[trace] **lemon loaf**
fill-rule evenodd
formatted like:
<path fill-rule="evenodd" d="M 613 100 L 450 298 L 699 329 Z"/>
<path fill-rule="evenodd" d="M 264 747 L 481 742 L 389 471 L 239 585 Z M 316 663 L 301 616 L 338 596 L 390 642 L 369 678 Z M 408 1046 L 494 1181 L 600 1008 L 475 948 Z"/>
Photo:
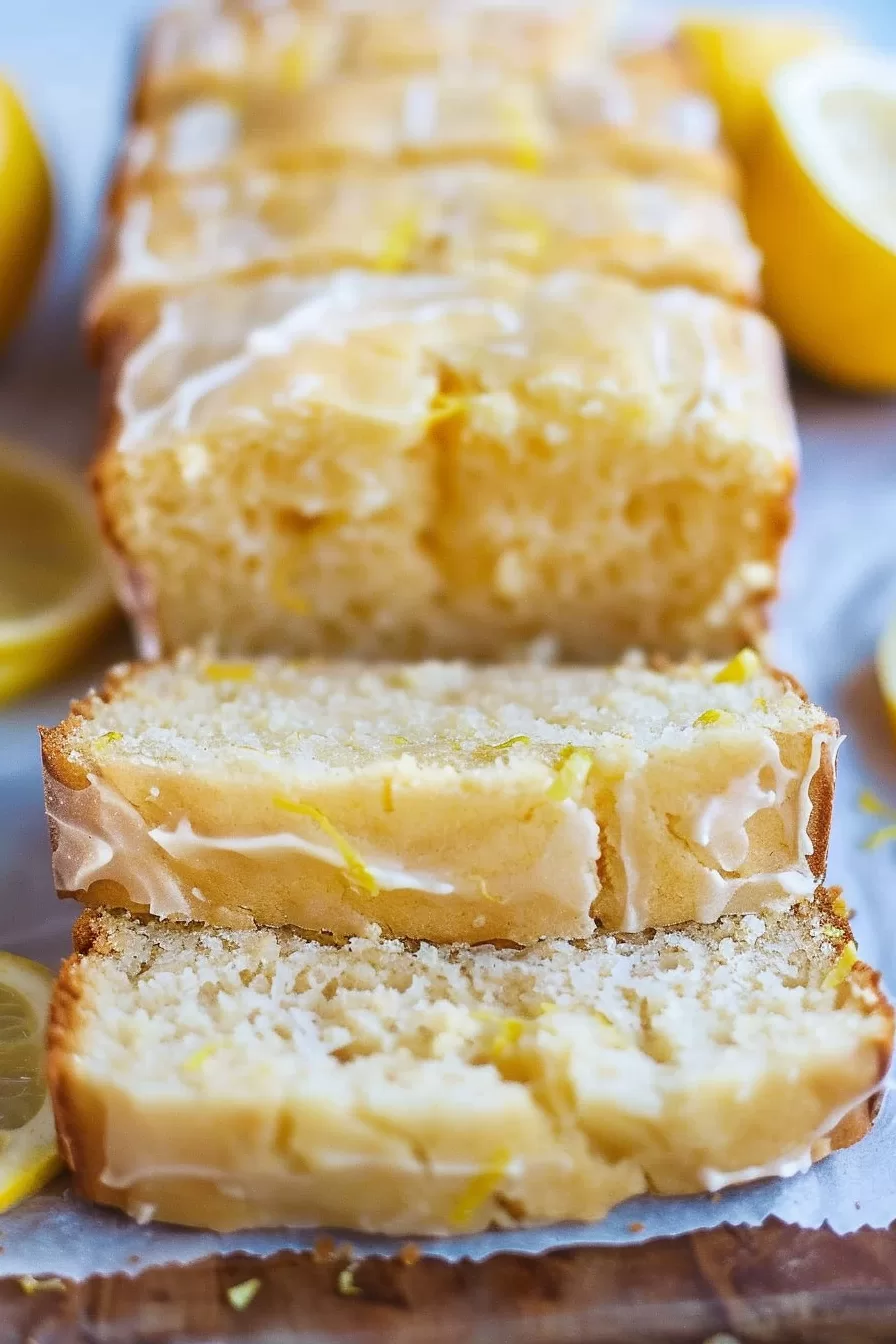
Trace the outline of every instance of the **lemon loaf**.
<path fill-rule="evenodd" d="M 877 976 L 857 960 L 847 927 L 824 900 L 786 915 L 729 917 L 716 926 L 538 945 L 526 951 L 359 940 L 340 947 L 307 939 L 295 931 L 224 932 L 139 922 L 126 915 L 87 911 L 75 927 L 77 954 L 63 966 L 51 1011 L 48 1073 L 61 1147 L 83 1195 L 122 1208 L 134 1217 L 228 1229 L 256 1225 L 325 1225 L 401 1234 L 468 1232 L 487 1227 L 600 1218 L 611 1206 L 639 1193 L 686 1194 L 797 1171 L 867 1132 L 892 1051 L 892 1011 L 879 992 Z"/>
<path fill-rule="evenodd" d="M 46 790 L 58 890 L 90 902 L 221 925 L 290 924 L 341 935 L 385 933 L 452 942 L 587 936 L 598 922 L 628 931 L 787 904 L 810 895 L 824 872 L 839 727 L 780 674 L 763 668 L 749 651 L 724 664 L 689 664 L 657 672 L 636 663 L 612 669 L 474 668 L 457 662 L 409 666 L 215 661 L 184 651 L 172 663 L 121 667 L 58 728 L 44 731 Z"/>
<path fill-rule="evenodd" d="M 564 75 L 594 66 L 608 50 L 615 7 L 611 0 L 512 0 L 512 4 L 483 0 L 407 0 L 397 3 L 263 4 L 219 0 L 215 3 L 194 3 L 163 11 L 149 32 L 135 106 L 141 116 L 199 95 L 250 92 L 268 87 L 292 92 L 337 74 L 442 69 L 448 66 L 482 66 L 542 77 Z"/>
<path fill-rule="evenodd" d="M 95 475 L 102 519 L 145 656 L 214 636 L 222 651 L 347 654 L 368 657 L 458 656 L 507 660 L 533 648 L 586 663 L 610 660 L 631 648 L 724 656 L 759 638 L 776 585 L 779 553 L 789 527 L 798 451 L 777 334 L 764 317 L 682 287 L 648 291 L 615 277 L 570 271 L 537 278 L 510 271 L 446 276 L 344 272 L 314 280 L 277 276 L 249 286 L 208 286 L 167 301 L 149 330 L 126 325 L 109 348 L 107 432 Z"/>
<path fill-rule="evenodd" d="M 251 169 L 296 170 L 427 165 L 464 160 L 535 170 L 612 165 L 644 175 L 681 176 L 713 187 L 734 188 L 733 164 L 719 145 L 717 115 L 713 103 L 692 88 L 687 75 L 672 51 L 639 52 L 586 77 L 545 82 L 482 69 L 452 70 L 430 74 L 347 76 L 317 83 L 294 95 L 271 90 L 243 97 L 198 98 L 131 129 L 112 199 L 117 200 L 135 183 L 195 178 L 212 173 L 243 175 Z"/>
<path fill-rule="evenodd" d="M 252 278 L 276 271 L 310 274 L 346 267 L 455 273 L 488 261 L 540 272 L 566 267 L 606 270 L 651 286 L 685 284 L 741 302 L 756 302 L 760 257 L 749 241 L 741 212 L 729 196 L 684 183 L 637 179 L 612 171 L 553 175 L 548 188 L 538 175 L 470 165 L 379 174 L 251 174 L 244 180 L 221 179 L 173 186 L 131 197 L 111 227 L 86 319 L 94 334 L 171 292 L 208 281 Z"/>

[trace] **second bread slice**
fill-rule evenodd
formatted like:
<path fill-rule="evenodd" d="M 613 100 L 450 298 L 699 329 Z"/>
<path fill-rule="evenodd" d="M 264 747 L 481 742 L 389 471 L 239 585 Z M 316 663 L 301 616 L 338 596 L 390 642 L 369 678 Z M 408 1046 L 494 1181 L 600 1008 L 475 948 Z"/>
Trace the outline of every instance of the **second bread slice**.
<path fill-rule="evenodd" d="M 825 867 L 838 727 L 786 680 L 744 653 L 730 663 L 686 664 L 661 673 L 636 664 L 598 671 L 530 667 L 476 668 L 458 663 L 368 667 L 328 662 L 219 662 L 185 653 L 172 662 L 116 669 L 102 692 L 76 706 L 67 722 L 43 735 L 46 784 L 57 888 L 91 903 L 224 926 L 292 925 L 342 936 L 385 933 L 440 942 L 534 941 L 542 937 L 588 937 L 597 924 L 628 931 L 786 906 L 811 894 Z"/>

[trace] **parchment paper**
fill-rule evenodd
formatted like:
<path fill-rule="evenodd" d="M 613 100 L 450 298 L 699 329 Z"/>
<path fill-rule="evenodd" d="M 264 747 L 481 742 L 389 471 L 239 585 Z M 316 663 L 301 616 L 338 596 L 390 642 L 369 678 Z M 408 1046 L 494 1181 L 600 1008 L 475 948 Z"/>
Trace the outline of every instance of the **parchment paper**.
<path fill-rule="evenodd" d="M 842 398 L 802 378 L 794 388 L 805 455 L 797 531 L 789 552 L 773 652 L 841 722 L 849 738 L 840 756 L 829 878 L 845 885 L 863 957 L 882 968 L 891 993 L 896 993 L 896 844 L 870 852 L 861 843 L 880 823 L 858 810 L 858 791 L 868 787 L 896 806 L 896 750 L 870 664 L 879 629 L 896 607 L 896 405 Z M 23 435 L 57 453 L 84 460 L 90 434 L 94 393 L 74 335 L 78 280 L 99 168 L 116 131 L 114 90 L 123 82 L 129 15 L 145 5 L 117 0 L 77 9 L 79 43 L 86 23 L 96 25 L 90 62 L 48 46 L 47 29 L 65 35 L 66 0 L 52 0 L 62 26 L 43 25 L 35 50 L 35 97 L 50 96 L 45 108 L 51 143 L 59 142 L 67 173 L 68 251 L 26 339 L 0 370 L 0 431 Z M 825 1160 L 806 1175 L 700 1198 L 630 1201 L 597 1225 L 499 1233 L 424 1243 L 428 1253 L 480 1259 L 499 1251 L 538 1252 L 563 1245 L 637 1242 L 725 1223 L 756 1225 L 771 1216 L 812 1228 L 827 1222 L 839 1233 L 896 1221 L 896 1097 L 890 1097 L 869 1137 L 858 1147 Z M 75 907 L 57 904 L 50 882 L 34 724 L 55 722 L 107 662 L 127 649 L 121 637 L 72 674 L 66 684 L 0 715 L 0 944 L 53 965 L 69 950 L 68 933 Z M 136 1273 L 151 1265 L 241 1249 L 262 1254 L 311 1247 L 320 1233 L 256 1232 L 225 1237 L 160 1226 L 139 1227 L 116 1213 L 87 1207 L 61 1182 L 0 1218 L 0 1274 L 57 1274 L 80 1278 L 96 1272 Z M 891 0 L 853 0 L 850 21 L 896 37 Z M 348 1235 L 357 1252 L 389 1253 L 401 1243 Z"/>

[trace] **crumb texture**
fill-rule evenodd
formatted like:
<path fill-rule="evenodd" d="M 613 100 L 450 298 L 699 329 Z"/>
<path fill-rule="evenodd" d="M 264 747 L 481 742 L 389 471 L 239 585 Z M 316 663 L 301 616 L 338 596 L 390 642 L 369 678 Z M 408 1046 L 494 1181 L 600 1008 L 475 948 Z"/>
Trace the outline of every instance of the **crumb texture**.
<path fill-rule="evenodd" d="M 89 1195 L 151 1216 L 223 1226 L 293 1221 L 416 1233 L 600 1215 L 616 1201 L 647 1189 L 671 1193 L 710 1188 L 823 1155 L 839 1119 L 872 1093 L 886 1070 L 891 1019 L 866 970 L 833 977 L 847 933 L 827 910 L 806 908 L 786 916 L 727 918 L 711 929 L 692 927 L 640 936 L 600 936 L 579 944 L 549 942 L 524 952 L 356 940 L 341 948 L 291 931 L 239 933 L 140 924 L 125 916 L 89 914 L 78 933 L 87 954 L 68 963 L 57 994 L 51 1034 L 50 1078 L 66 1148 Z M 78 1128 L 87 1112 L 100 1122 L 92 1130 Z"/>

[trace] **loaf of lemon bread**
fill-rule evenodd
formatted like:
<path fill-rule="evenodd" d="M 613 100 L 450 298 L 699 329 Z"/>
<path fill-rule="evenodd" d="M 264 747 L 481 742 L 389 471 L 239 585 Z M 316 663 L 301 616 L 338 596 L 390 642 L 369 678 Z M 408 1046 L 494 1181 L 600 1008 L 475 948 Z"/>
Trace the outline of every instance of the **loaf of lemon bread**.
<path fill-rule="evenodd" d="M 200 178 L 213 173 L 241 176 L 252 170 L 321 170 L 420 166 L 463 161 L 534 170 L 584 170 L 607 165 L 644 175 L 678 177 L 715 188 L 732 189 L 736 183 L 731 161 L 720 146 L 715 106 L 693 88 L 687 72 L 672 50 L 656 49 L 631 54 L 586 76 L 547 82 L 478 67 L 421 74 L 376 74 L 333 78 L 289 94 L 269 87 L 248 95 L 202 96 L 133 127 L 126 143 L 112 200 L 119 200 L 136 184 Z"/>
<path fill-rule="evenodd" d="M 298 91 L 315 82 L 341 75 L 480 67 L 539 77 L 567 75 L 592 69 L 607 55 L 616 7 L 614 0 L 513 0 L 502 3 L 486 0 L 354 0 L 300 5 L 293 1 L 196 0 L 162 12 L 149 30 L 135 100 L 135 112 L 142 118 L 200 95 L 247 94 L 260 90 Z"/>
<path fill-rule="evenodd" d="M 227 926 L 292 925 L 341 935 L 385 933 L 448 942 L 584 937 L 598 924 L 628 931 L 786 905 L 810 895 L 825 866 L 839 728 L 787 679 L 746 651 L 727 664 L 692 664 L 657 672 L 636 664 L 600 671 L 519 667 L 479 669 L 456 663 L 369 667 L 339 663 L 221 662 L 183 652 L 171 663 L 120 668 L 58 728 L 43 732 L 46 787 L 57 888 L 88 902 Z"/>
<path fill-rule="evenodd" d="M 749 241 L 741 212 L 731 197 L 683 182 L 637 179 L 615 171 L 553 174 L 548 187 L 538 175 L 510 169 L 457 165 L 382 173 L 249 174 L 245 179 L 220 178 L 165 187 L 131 197 L 111 225 L 88 307 L 87 322 L 93 338 L 174 291 L 211 281 L 251 279 L 275 272 L 318 274 L 348 266 L 393 273 L 404 270 L 457 273 L 489 261 L 543 274 L 564 267 L 614 272 L 652 287 L 683 284 L 746 303 L 757 300 L 759 257 Z"/>
<path fill-rule="evenodd" d="M 435 276 L 341 272 L 316 281 L 279 275 L 249 286 L 211 285 L 169 299 L 148 329 L 135 322 L 120 330 L 105 369 L 110 395 L 105 443 L 95 470 L 100 513 L 144 655 L 214 637 L 223 651 L 348 654 L 369 657 L 461 656 L 505 660 L 535 650 L 583 662 L 608 661 L 634 646 L 675 655 L 729 655 L 761 637 L 790 517 L 798 451 L 777 334 L 764 317 L 682 287 L 648 291 L 614 277 L 569 271 L 537 278 L 514 272 Z"/>
<path fill-rule="evenodd" d="M 218 1228 L 295 1224 L 408 1234 L 443 1233 L 601 1216 L 614 1204 L 645 1191 L 680 1195 L 803 1170 L 814 1160 L 861 1137 L 868 1128 L 892 1052 L 892 1011 L 857 954 L 837 907 L 823 897 L 788 914 L 728 917 L 717 925 L 541 944 L 526 951 L 359 940 L 337 947 L 290 930 L 230 932 L 137 921 L 128 916 L 88 911 L 75 927 L 78 952 L 63 968 L 50 1015 L 48 1075 L 62 1150 L 82 1194 L 136 1216 Z"/>

